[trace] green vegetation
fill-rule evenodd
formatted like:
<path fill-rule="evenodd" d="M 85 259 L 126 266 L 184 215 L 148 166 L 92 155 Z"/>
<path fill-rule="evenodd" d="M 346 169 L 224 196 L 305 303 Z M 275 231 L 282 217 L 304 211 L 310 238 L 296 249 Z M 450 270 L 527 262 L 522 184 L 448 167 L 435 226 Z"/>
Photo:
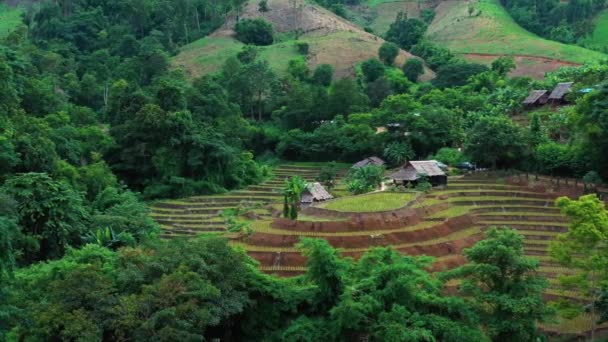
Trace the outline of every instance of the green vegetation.
<path fill-rule="evenodd" d="M 561 303 L 559 312 L 576 313 L 571 304 L 594 303 L 593 310 L 604 317 L 605 208 L 597 199 L 558 200 L 570 223 L 552 205 L 554 192 L 476 174 L 452 180 L 447 191 L 433 191 L 424 180 L 418 188 L 429 194 L 391 192 L 349 196 L 381 188 L 385 170 L 375 166 L 351 169 L 352 163 L 376 155 L 387 159 L 389 167 L 430 156 L 453 163 L 470 160 L 481 166 L 586 177 L 599 183 L 607 177 L 606 103 L 608 103 L 608 63 L 562 69 L 539 81 L 509 77 L 514 59 L 501 58 L 491 62 L 491 69 L 459 60 L 449 50 L 422 38 L 432 15 L 421 16 L 421 21 L 400 14 L 386 37 L 406 48 L 411 46 L 437 71 L 435 81 L 403 66 L 406 54 L 312 4 L 287 8 L 291 1 L 268 1 L 267 12 L 260 12 L 259 3 L 245 5 L 244 1 L 139 0 L 133 6 L 118 6 L 116 1 L 43 1 L 25 12 L 27 25 L 0 39 L 0 340 L 258 340 L 263 335 L 268 341 L 329 340 L 487 341 L 543 339 L 538 334 L 546 309 L 540 299 L 545 273 L 556 296 L 558 275 L 577 276 L 574 288 L 557 297 L 576 300 L 568 306 Z M 557 110 L 540 109 L 527 122 L 522 102 L 532 88 L 553 88 L 558 82 L 575 81 L 574 91 L 566 96 L 571 105 Z M 321 208 L 298 208 L 306 182 L 321 181 L 342 198 L 321 203 Z M 456 269 L 465 297 L 450 295 L 437 271 Z M 223 20 L 240 24 L 239 37 L 250 43 L 271 44 L 269 26 L 254 18 L 264 15 L 278 31 L 270 46 L 246 45 L 232 38 L 231 26 Z M 395 217 L 379 211 L 391 211 L 415 202 L 418 217 Z M 490 225 L 507 225 L 523 233 L 491 233 L 487 242 L 479 242 Z M 357 1 L 320 1 L 338 14 Z M 591 259 L 577 271 L 575 249 L 589 249 Z M 312 22 L 291 23 L 285 9 L 303 12 L 301 17 Z M 474 23 L 491 11 L 479 14 L 473 8 L 462 21 Z M 570 228 L 564 241 L 551 244 L 554 237 Z M 541 267 L 523 256 L 541 254 Z M 442 22 L 447 13 L 438 8 L 436 22 Z M 294 277 L 288 280 L 261 273 L 261 271 Z M 202 73 L 189 62 L 200 57 Z M 315 27 L 303 33 L 290 26 Z M 183 61 L 191 69 L 173 67 Z M 563 267 L 548 258 L 549 251 Z M 299 221 L 280 219 L 282 209 L 285 216 Z"/>
<path fill-rule="evenodd" d="M 11 8 L 4 4 L 0 4 L 0 38 L 7 36 L 15 27 L 21 23 L 21 18 L 22 10 L 18 8 Z"/>
<path fill-rule="evenodd" d="M 604 10 L 596 17 L 594 21 L 595 27 L 593 31 L 589 37 L 583 40 L 584 45 L 599 51 L 603 51 L 605 52 L 608 47 L 608 43 L 606 42 L 606 38 L 608 35 L 608 10 Z"/>
<path fill-rule="evenodd" d="M 396 193 L 382 192 L 380 193 L 375 193 L 342 198 L 330 201 L 319 206 L 328 210 L 333 210 L 347 212 L 371 212 L 395 210 L 404 207 L 409 202 L 416 198 L 416 193 Z"/>

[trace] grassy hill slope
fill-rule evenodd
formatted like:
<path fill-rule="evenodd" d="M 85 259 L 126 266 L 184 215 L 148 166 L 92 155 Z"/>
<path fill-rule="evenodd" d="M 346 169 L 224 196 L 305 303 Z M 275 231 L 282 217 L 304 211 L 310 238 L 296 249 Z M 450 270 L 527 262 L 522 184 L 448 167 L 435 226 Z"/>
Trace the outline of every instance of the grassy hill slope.
<path fill-rule="evenodd" d="M 21 21 L 21 15 L 22 11 L 18 8 L 9 7 L 5 5 L 0 3 L 0 38 L 2 38 L 9 34 Z"/>
<path fill-rule="evenodd" d="M 300 9 L 295 10 L 290 0 L 268 0 L 270 11 L 265 13 L 258 12 L 257 1 L 250 1 L 239 18 L 250 18 L 263 17 L 273 24 L 280 42 L 260 48 L 262 56 L 268 59 L 272 67 L 279 72 L 285 72 L 288 60 L 297 56 L 295 41 L 290 33 L 297 29 L 301 30 L 304 34 L 298 39 L 309 43 L 310 49 L 308 60 L 309 67 L 313 69 L 320 64 L 330 64 L 334 66 L 337 78 L 354 74 L 355 66 L 362 61 L 377 56 L 378 49 L 384 41 L 375 35 L 367 33 L 355 25 L 314 4 L 302 2 Z M 227 58 L 234 55 L 242 48 L 243 44 L 233 38 L 235 19 L 231 17 L 224 26 L 209 36 L 185 46 L 177 56 L 173 58 L 173 65 L 184 70 L 190 75 L 195 77 L 219 70 Z M 403 50 L 397 59 L 396 64 L 400 65 L 413 56 Z M 427 71 L 425 79 L 432 77 L 432 72 Z"/>
<path fill-rule="evenodd" d="M 438 3 L 438 0 L 366 0 L 357 6 L 350 6 L 349 8 L 356 23 L 362 26 L 368 26 L 372 28 L 375 33 L 381 36 L 387 31 L 391 23 L 393 23 L 397 14 L 402 11 L 407 13 L 411 17 L 419 17 L 421 12 L 425 9 L 431 8 Z"/>
<path fill-rule="evenodd" d="M 605 54 L 576 46 L 559 43 L 541 38 L 525 30 L 515 22 L 497 0 L 480 0 L 475 3 L 477 12 L 472 16 L 468 16 L 468 1 L 442 1 L 436 9 L 436 18 L 430 26 L 428 32 L 428 37 L 433 41 L 449 48 L 454 52 L 479 61 L 493 59 L 498 55 L 509 55 L 518 56 L 518 69 L 515 73 L 534 75 L 546 72 L 565 65 L 580 64 L 605 58 Z"/>

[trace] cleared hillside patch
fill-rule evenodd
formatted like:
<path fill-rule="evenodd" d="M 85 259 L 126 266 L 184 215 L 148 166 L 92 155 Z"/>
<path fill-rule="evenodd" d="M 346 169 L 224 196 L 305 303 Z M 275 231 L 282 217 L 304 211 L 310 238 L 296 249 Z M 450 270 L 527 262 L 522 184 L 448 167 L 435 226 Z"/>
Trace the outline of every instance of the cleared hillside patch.
<path fill-rule="evenodd" d="M 239 18 L 255 18 L 262 17 L 271 22 L 280 37 L 291 37 L 294 30 L 302 31 L 299 41 L 307 42 L 310 46 L 307 58 L 308 65 L 312 70 L 322 63 L 334 66 L 336 79 L 354 75 L 356 65 L 363 61 L 378 55 L 378 50 L 385 40 L 366 32 L 361 28 L 312 3 L 304 3 L 296 10 L 290 0 L 268 0 L 270 11 L 262 13 L 257 10 L 257 2 L 250 2 Z M 209 36 L 182 47 L 180 53 L 172 59 L 173 66 L 185 70 L 189 76 L 196 77 L 218 71 L 227 59 L 241 50 L 243 44 L 233 38 L 236 17 L 230 17 L 225 25 Z M 260 47 L 261 57 L 267 59 L 274 70 L 281 74 L 286 71 L 288 61 L 298 56 L 294 40 L 285 40 L 266 47 Z M 402 50 L 396 60 L 396 65 L 402 65 L 412 55 Z M 422 79 L 427 80 L 433 77 L 433 72 L 427 69 Z"/>

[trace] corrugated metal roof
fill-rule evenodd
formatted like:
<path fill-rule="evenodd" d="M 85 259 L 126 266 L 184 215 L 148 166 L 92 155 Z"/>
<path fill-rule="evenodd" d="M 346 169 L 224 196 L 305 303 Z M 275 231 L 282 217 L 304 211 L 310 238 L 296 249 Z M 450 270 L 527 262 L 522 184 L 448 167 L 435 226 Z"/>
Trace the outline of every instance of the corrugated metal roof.
<path fill-rule="evenodd" d="M 428 176 L 444 176 L 446 175 L 444 171 L 439 168 L 436 162 L 432 161 L 412 161 L 408 163 L 413 166 L 416 170 L 417 172 L 421 174 L 425 174 Z"/>
<path fill-rule="evenodd" d="M 390 179 L 391 178 L 398 181 L 414 181 L 418 179 L 422 174 L 426 175 L 430 177 L 439 176 L 446 176 L 445 172 L 440 168 L 435 161 L 410 161 L 402 168 L 396 172 L 390 175 Z"/>

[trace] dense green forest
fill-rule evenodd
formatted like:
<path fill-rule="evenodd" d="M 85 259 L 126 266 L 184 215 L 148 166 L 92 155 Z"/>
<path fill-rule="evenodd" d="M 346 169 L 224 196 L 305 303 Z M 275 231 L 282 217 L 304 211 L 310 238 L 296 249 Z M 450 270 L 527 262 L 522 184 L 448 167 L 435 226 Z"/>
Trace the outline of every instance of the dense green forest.
<path fill-rule="evenodd" d="M 516 21 L 525 28 L 543 37 L 565 43 L 576 43 L 593 32 L 594 27 L 593 18 L 606 7 L 606 0 L 573 0 L 565 2 L 554 0 L 528 1 L 524 0 L 500 0 L 501 4 L 505 6 Z M 590 46 L 590 48 L 606 48 L 600 47 Z"/>
<path fill-rule="evenodd" d="M 220 72 L 192 80 L 171 66 L 171 58 L 181 46 L 214 32 L 230 13 L 238 12 L 244 1 L 183 0 L 140 0 L 118 1 L 75 0 L 43 2 L 24 12 L 22 23 L 0 42 L 0 341 L 141 341 L 201 341 L 216 338 L 232 341 L 320 341 L 351 341 L 365 338 L 376 341 L 536 341 L 541 335 L 536 326 L 554 313 L 540 298 L 547 282 L 533 273 L 538 263 L 523 256 L 522 237 L 508 229 L 490 230 L 486 239 L 466 251 L 469 264 L 439 276 L 429 273 L 430 258 L 405 256 L 389 248 L 375 248 L 356 261 L 343 257 L 323 240 L 304 239 L 299 246 L 309 260 L 305 275 L 282 280 L 262 273 L 244 252 L 233 248 L 221 237 L 203 237 L 187 241 L 160 241 L 158 225 L 148 215 L 147 200 L 219 193 L 264 181 L 278 160 L 354 162 L 370 155 L 380 155 L 396 165 L 407 159 L 432 157 L 449 164 L 470 160 L 489 168 L 513 168 L 553 175 L 608 178 L 608 63 L 561 69 L 542 81 L 508 77 L 514 61 L 503 56 L 487 66 L 466 62 L 423 38 L 426 22 L 399 15 L 387 34 L 387 41 L 376 58 L 362 62 L 354 77 L 337 79 L 328 64 L 309 70 L 305 44 L 298 47 L 302 57 L 288 61 L 288 74 L 278 75 L 250 44 L 227 60 Z M 575 91 L 567 96 L 573 106 L 537 110 L 523 125 L 512 120 L 523 113 L 522 101 L 531 89 L 550 88 L 563 81 L 575 81 Z M 273 27 L 265 21 L 241 20 L 238 38 L 258 45 L 273 44 Z M 451 279 L 462 279 L 462 296 L 446 295 L 442 286 Z M 397 46 L 411 49 L 418 57 L 396 66 Z M 433 81 L 420 81 L 425 65 L 437 74 Z M 588 95 L 577 90 L 594 87 Z M 528 8 L 514 2 L 509 8 Z"/>

